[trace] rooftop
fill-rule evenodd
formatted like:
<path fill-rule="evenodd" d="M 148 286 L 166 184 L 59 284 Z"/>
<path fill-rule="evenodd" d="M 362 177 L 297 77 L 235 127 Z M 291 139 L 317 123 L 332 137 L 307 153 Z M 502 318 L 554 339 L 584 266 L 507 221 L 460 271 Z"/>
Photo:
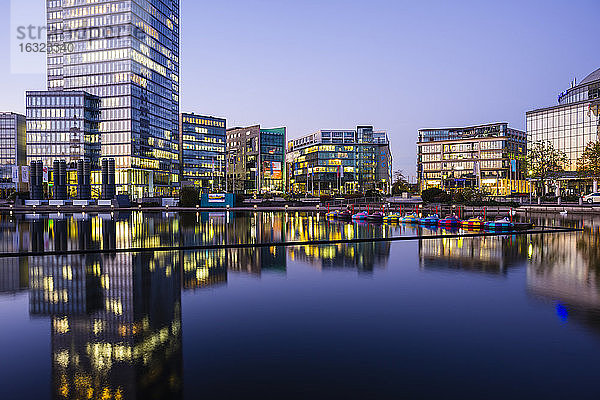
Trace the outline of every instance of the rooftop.
<path fill-rule="evenodd" d="M 599 68 L 587 76 L 578 86 L 587 84 L 600 80 L 600 68 Z"/>
<path fill-rule="evenodd" d="M 477 125 L 473 125 L 461 127 L 450 127 L 430 128 L 426 128 L 418 129 L 418 131 L 461 131 L 477 129 L 489 127 L 494 127 L 502 125 L 510 126 L 508 122 L 495 122 L 493 123 L 489 123 Z M 512 129 L 514 128 L 509 128 Z"/>

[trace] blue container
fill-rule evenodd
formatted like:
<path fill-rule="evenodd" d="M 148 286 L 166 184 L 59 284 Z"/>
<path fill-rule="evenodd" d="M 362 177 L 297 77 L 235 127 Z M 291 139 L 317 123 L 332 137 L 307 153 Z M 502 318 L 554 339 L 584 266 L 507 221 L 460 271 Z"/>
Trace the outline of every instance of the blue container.
<path fill-rule="evenodd" d="M 223 193 L 219 194 L 201 194 L 201 208 L 226 208 L 227 206 L 232 207 L 235 205 L 235 195 L 231 193 Z"/>

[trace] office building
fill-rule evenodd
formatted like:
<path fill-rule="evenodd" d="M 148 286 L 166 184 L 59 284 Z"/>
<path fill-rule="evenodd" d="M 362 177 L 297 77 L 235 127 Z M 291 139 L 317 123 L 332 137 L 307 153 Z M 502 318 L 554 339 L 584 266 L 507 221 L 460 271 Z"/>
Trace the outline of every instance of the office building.
<path fill-rule="evenodd" d="M 61 44 L 47 56 L 49 90 L 84 90 L 101 98 L 101 130 L 102 158 L 115 158 L 117 191 L 136 197 L 177 194 L 179 184 L 179 0 L 144 0 L 132 1 L 121 0 L 112 2 L 66 1 L 47 1 L 48 44 Z"/>
<path fill-rule="evenodd" d="M 338 194 L 363 193 L 370 191 L 376 191 L 386 194 L 391 193 L 392 158 L 388 136 L 385 131 L 374 131 L 372 126 L 360 126 L 355 130 L 324 130 L 289 141 L 288 145 L 286 161 L 289 191 L 296 194 L 327 195 Z"/>
<path fill-rule="evenodd" d="M 5 198 L 12 192 L 18 189 L 17 184 L 13 179 L 13 167 L 22 166 L 26 165 L 26 120 L 24 115 L 8 112 L 2 112 L 0 115 L 0 198 Z"/>
<path fill-rule="evenodd" d="M 528 191 L 525 169 L 527 142 L 525 132 L 510 128 L 507 123 L 494 123 L 483 125 L 455 128 L 421 129 L 418 134 L 417 171 L 420 190 L 439 188 L 446 191 L 458 191 L 466 189 L 482 191 L 488 194 L 504 196 L 513 193 L 524 193 Z"/>
<path fill-rule="evenodd" d="M 284 190 L 284 174 L 286 127 L 264 129 L 257 125 L 243 128 L 233 128 L 227 130 L 227 169 L 228 185 L 235 193 L 252 194 L 262 194 L 266 193 L 281 194 Z"/>
<path fill-rule="evenodd" d="M 89 160 L 93 168 L 98 168 L 98 164 L 101 150 L 99 129 L 100 117 L 100 98 L 83 91 L 27 91 L 26 96 L 27 135 L 27 163 L 40 160 L 47 167 L 52 167 L 54 160 L 65 160 L 69 168 L 75 168 L 78 160 Z"/>
<path fill-rule="evenodd" d="M 582 154 L 586 146 L 591 142 L 599 140 L 600 130 L 600 68 L 589 75 L 578 84 L 574 81 L 570 88 L 558 95 L 558 105 L 526 112 L 528 145 L 532 146 L 537 142 L 550 142 L 554 148 L 562 151 L 567 155 L 568 161 L 564 168 L 565 172 L 557 180 L 566 192 L 579 193 L 590 189 L 593 183 L 583 181 L 576 175 L 577 160 Z"/>
<path fill-rule="evenodd" d="M 225 157 L 226 141 L 226 119 L 183 113 L 180 120 L 180 162 L 182 186 L 188 185 L 210 192 L 222 192 L 226 190 L 226 161 Z"/>

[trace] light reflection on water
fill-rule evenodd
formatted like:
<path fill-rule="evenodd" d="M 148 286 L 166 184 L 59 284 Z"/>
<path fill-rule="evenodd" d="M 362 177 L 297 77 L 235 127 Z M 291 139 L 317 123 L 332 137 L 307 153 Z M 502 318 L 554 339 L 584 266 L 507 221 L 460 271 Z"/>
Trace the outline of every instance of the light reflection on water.
<path fill-rule="evenodd" d="M 285 241 L 339 240 L 350 239 L 458 233 L 460 229 L 429 227 L 406 224 L 388 224 L 329 220 L 317 213 L 276 213 L 272 212 L 242 213 L 227 212 L 178 214 L 174 213 L 118 212 L 111 214 L 78 214 L 14 215 L 0 214 L 0 252 L 45 251 L 59 251 L 85 249 L 120 249 L 221 244 L 262 243 L 274 243 Z"/>
<path fill-rule="evenodd" d="M 442 358 L 440 348 L 430 342 L 432 332 L 441 332 L 460 355 L 460 364 L 469 371 L 486 364 L 485 383 L 515 379 L 502 365 L 489 362 L 509 356 L 529 367 L 540 329 L 548 335 L 549 349 L 557 337 L 578 343 L 570 351 L 585 366 L 588 361 L 584 355 L 600 349 L 600 225 L 590 218 L 584 222 L 573 220 L 559 222 L 585 227 L 585 232 L 531 236 L 511 235 L 477 238 L 451 238 L 398 243 L 386 242 L 186 251 L 0 258 L 0 310 L 10 310 L 24 294 L 29 310 L 15 309 L 0 314 L 28 313 L 32 321 L 47 321 L 47 331 L 39 333 L 38 340 L 49 340 L 50 384 L 26 385 L 25 380 L 5 383 L 19 388 L 24 398 L 39 395 L 59 399 L 84 398 L 194 398 L 199 381 L 208 395 L 235 395 L 301 387 L 324 362 L 333 376 L 331 381 L 315 381 L 318 395 L 369 393 L 388 395 L 396 392 L 389 382 L 403 375 L 417 382 L 425 376 L 453 375 L 436 369 L 435 365 L 455 366 L 452 349 Z M 217 243 L 235 237 L 262 243 L 307 238 L 336 238 L 421 233 L 421 227 L 343 224 L 319 220 L 314 217 L 265 213 L 228 219 L 220 215 L 193 216 L 181 219 L 147 218 L 140 220 L 132 215 L 123 220 L 24 220 L 2 225 L 2 244 L 15 230 L 32 249 L 108 248 L 125 245 L 146 246 L 198 241 Z M 520 392 L 552 398 L 562 394 L 546 380 L 546 360 L 540 360 L 527 385 L 521 383 Z M 464 386 L 439 378 L 439 392 L 405 383 L 405 394 L 426 397 L 464 394 Z M 355 386 L 360 374 L 351 368 L 353 359 L 339 353 L 338 346 L 356 354 L 357 362 L 368 363 L 377 385 L 365 388 Z M 21 332 L 32 328 L 31 321 L 7 330 L 11 321 L 5 320 L 1 354 L 6 354 Z M 22 346 L 19 359 L 0 365 L 0 377 L 6 368 L 28 370 L 28 347 Z M 461 304 L 461 326 L 453 326 L 446 316 L 448 304 Z M 481 320 L 495 327 L 474 342 L 455 339 L 482 329 Z M 501 338 L 518 334 L 518 339 L 500 355 L 491 350 Z M 586 374 L 568 377 L 578 384 L 578 398 L 584 398 L 590 385 Z M 258 349 L 264 349 L 262 357 L 252 358 L 256 369 L 246 370 L 247 358 Z M 556 351 L 551 361 L 568 364 L 571 356 Z M 387 356 L 413 363 L 409 370 L 388 361 Z M 265 373 L 280 379 L 269 387 L 262 384 Z M 419 360 L 412 358 L 406 344 L 419 349 Z M 509 386 L 498 391 L 497 397 L 511 395 Z M 501 294 L 495 303 L 487 293 Z M 289 371 L 292 375 L 278 375 L 280 369 Z M 249 284 L 245 277 L 261 277 Z M 302 357 L 295 353 L 298 346 L 303 349 Z M 37 391 L 50 386 L 51 393 Z M 280 360 L 277 351 L 289 356 Z M 357 276 L 373 279 L 355 281 Z"/>

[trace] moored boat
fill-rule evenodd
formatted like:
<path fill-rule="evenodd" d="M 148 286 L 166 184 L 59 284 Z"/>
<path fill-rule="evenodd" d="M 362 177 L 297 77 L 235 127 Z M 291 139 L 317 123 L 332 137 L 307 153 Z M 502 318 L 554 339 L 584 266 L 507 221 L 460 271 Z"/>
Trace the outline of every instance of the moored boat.
<path fill-rule="evenodd" d="M 480 217 L 474 217 L 467 220 L 463 220 L 460 225 L 464 228 L 471 229 L 481 229 L 484 225 L 484 220 Z"/>
<path fill-rule="evenodd" d="M 352 218 L 352 214 L 350 211 L 346 210 L 341 212 L 337 215 L 337 218 L 341 220 L 348 220 Z"/>
<path fill-rule="evenodd" d="M 326 218 L 336 218 L 338 216 L 339 212 L 340 211 L 334 210 L 336 211 L 332 211 L 325 214 Z"/>
<path fill-rule="evenodd" d="M 438 223 L 439 226 L 448 227 L 457 227 L 461 225 L 461 220 L 457 217 L 455 215 L 451 215 L 439 220 Z"/>
<path fill-rule="evenodd" d="M 379 212 L 374 212 L 374 213 L 367 215 L 366 219 L 372 221 L 383 221 L 384 216 L 383 213 Z"/>
<path fill-rule="evenodd" d="M 488 230 L 512 230 L 514 229 L 514 225 L 508 218 L 504 217 L 504 218 L 496 220 L 497 221 L 489 221 L 484 224 L 484 228 Z"/>
<path fill-rule="evenodd" d="M 402 217 L 401 222 L 406 223 L 412 224 L 416 224 L 419 223 L 420 219 L 417 215 L 413 214 L 412 214 Z"/>
<path fill-rule="evenodd" d="M 353 215 L 352 218 L 352 219 L 357 220 L 366 220 L 368 213 L 364 211 Z"/>
<path fill-rule="evenodd" d="M 383 222 L 388 223 L 395 223 L 399 222 L 402 217 L 399 213 L 391 213 L 393 214 L 389 214 L 383 217 Z"/>
<path fill-rule="evenodd" d="M 434 214 L 435 215 L 430 215 L 424 218 L 421 218 L 418 222 L 422 225 L 437 225 L 439 221 L 439 216 Z"/>

